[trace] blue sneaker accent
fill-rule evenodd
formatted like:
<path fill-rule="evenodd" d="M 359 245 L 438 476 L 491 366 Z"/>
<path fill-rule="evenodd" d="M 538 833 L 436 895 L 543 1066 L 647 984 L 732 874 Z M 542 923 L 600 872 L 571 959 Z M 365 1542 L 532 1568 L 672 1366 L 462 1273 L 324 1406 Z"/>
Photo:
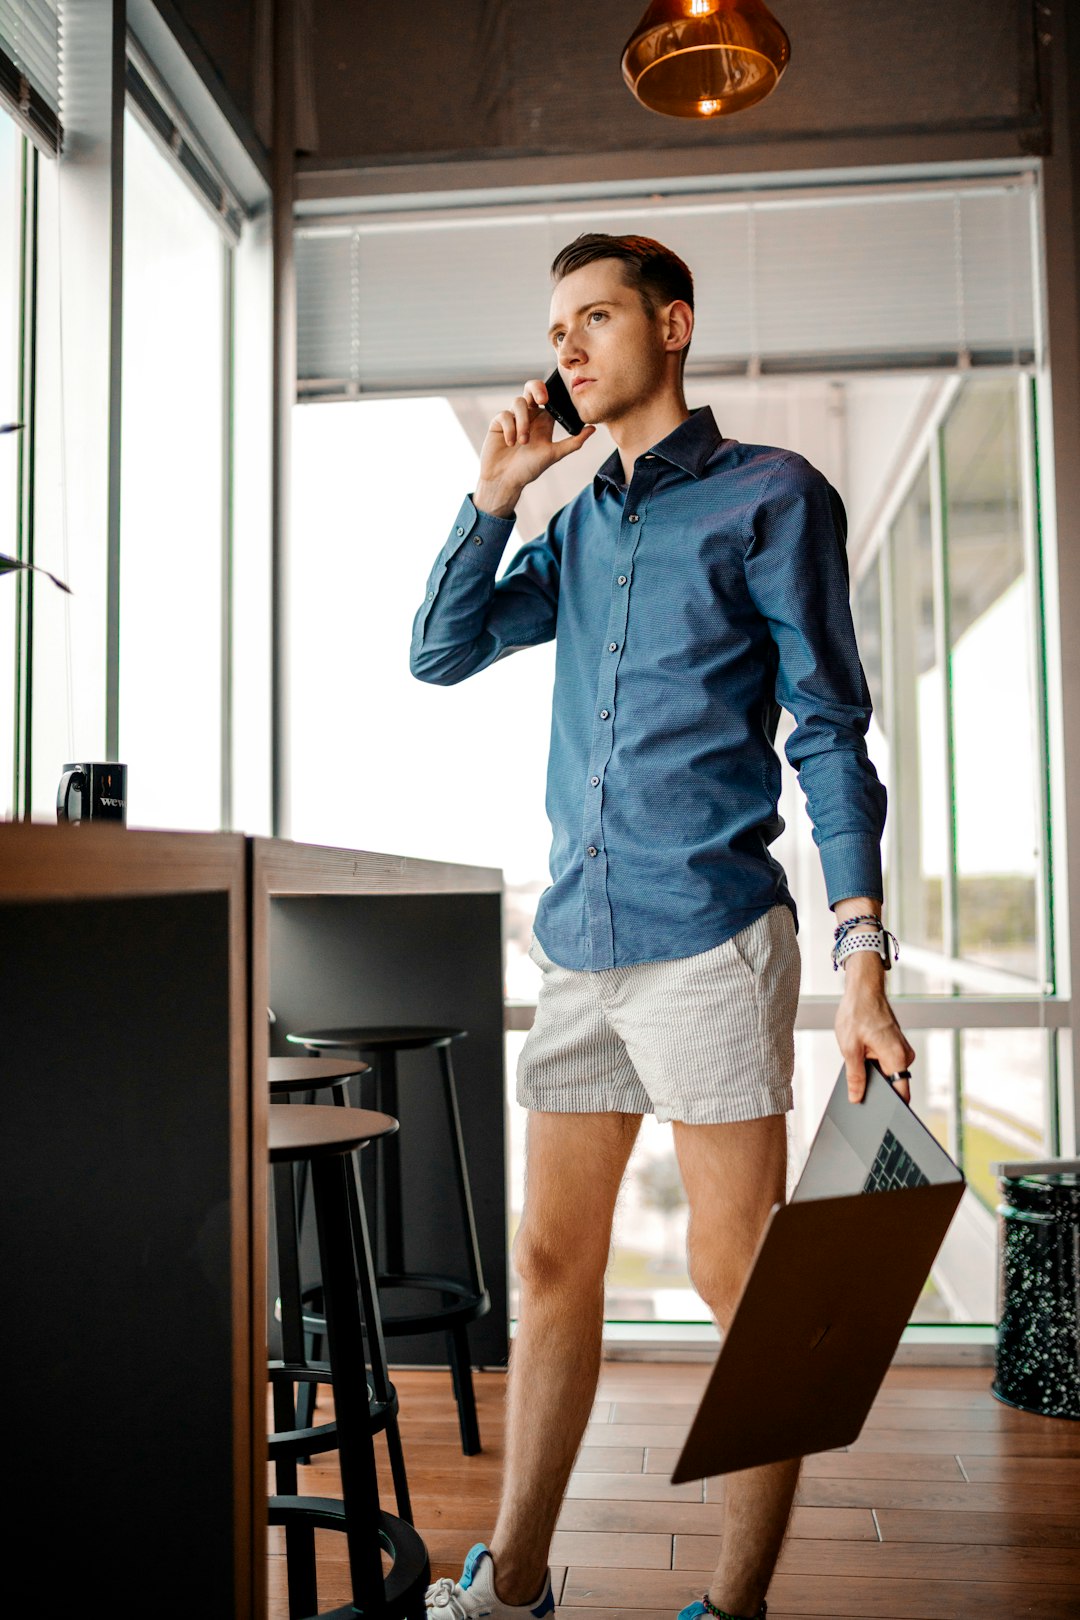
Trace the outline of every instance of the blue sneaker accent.
<path fill-rule="evenodd" d="M 708 1612 L 700 1601 L 695 1601 L 680 1612 L 676 1620 L 701 1620 Z"/>
<path fill-rule="evenodd" d="M 458 1584 L 464 1589 L 471 1587 L 476 1570 L 481 1558 L 488 1550 L 482 1542 L 473 1546 L 467 1554 L 461 1579 Z"/>
<path fill-rule="evenodd" d="M 531 1610 L 531 1614 L 538 1620 L 543 1620 L 543 1617 L 554 1613 L 555 1606 L 552 1587 L 549 1579 L 548 1579 L 543 1597 L 538 1606 Z"/>

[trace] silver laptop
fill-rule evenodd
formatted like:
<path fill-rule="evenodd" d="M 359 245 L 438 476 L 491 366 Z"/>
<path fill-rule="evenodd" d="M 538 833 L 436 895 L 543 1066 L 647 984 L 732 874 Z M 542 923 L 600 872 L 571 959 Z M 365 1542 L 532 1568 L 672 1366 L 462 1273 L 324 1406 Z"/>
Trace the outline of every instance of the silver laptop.
<path fill-rule="evenodd" d="M 863 1102 L 854 1105 L 848 1100 L 846 1067 L 842 1066 L 809 1151 L 804 1168 L 791 1195 L 791 1201 L 918 1186 L 963 1183 L 962 1174 L 952 1159 L 881 1071 L 874 1059 L 866 1060 L 867 1087 Z"/>
<path fill-rule="evenodd" d="M 670 1480 L 679 1483 L 848 1445 L 859 1435 L 966 1186 L 960 1170 L 871 1059 L 867 1061 L 867 1087 L 862 1103 L 848 1101 L 846 1068 L 842 1066 L 801 1175 L 788 1203 L 772 1207 L 708 1384 Z"/>

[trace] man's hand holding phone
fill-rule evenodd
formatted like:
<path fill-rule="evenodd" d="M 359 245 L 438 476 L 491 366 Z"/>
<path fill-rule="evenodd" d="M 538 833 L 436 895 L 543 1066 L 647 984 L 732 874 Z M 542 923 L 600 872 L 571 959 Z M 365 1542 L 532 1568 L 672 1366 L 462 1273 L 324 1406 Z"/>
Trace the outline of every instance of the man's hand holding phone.
<path fill-rule="evenodd" d="M 545 408 L 548 402 L 548 386 L 543 380 L 533 379 L 528 382 L 511 407 L 498 413 L 492 420 L 482 449 L 479 478 L 473 497 L 476 508 L 498 518 L 513 515 L 522 490 L 556 462 L 579 449 L 596 430 L 592 425 L 584 425 L 580 432 L 558 441 L 553 440 L 556 420 Z"/>

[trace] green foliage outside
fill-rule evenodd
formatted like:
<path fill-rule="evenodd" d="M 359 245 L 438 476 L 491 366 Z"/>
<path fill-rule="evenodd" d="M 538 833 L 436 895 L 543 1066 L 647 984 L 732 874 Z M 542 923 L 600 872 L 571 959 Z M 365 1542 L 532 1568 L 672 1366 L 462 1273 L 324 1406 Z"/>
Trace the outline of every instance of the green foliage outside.
<path fill-rule="evenodd" d="M 959 957 L 1039 978 L 1035 879 L 1031 876 L 1008 874 L 986 874 L 957 877 L 957 902 L 958 953 Z M 943 881 L 938 875 L 923 878 L 923 934 L 916 943 L 938 950 L 943 949 L 942 901 Z"/>

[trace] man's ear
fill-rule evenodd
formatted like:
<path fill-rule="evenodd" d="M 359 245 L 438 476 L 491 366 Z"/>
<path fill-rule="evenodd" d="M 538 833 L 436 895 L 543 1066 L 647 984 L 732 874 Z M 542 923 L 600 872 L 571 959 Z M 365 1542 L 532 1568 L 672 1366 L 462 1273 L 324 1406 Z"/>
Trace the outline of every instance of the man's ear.
<path fill-rule="evenodd" d="M 686 348 L 691 340 L 694 322 L 694 314 L 689 304 L 682 300 L 674 300 L 664 312 L 665 348 L 670 352 L 677 352 Z"/>

